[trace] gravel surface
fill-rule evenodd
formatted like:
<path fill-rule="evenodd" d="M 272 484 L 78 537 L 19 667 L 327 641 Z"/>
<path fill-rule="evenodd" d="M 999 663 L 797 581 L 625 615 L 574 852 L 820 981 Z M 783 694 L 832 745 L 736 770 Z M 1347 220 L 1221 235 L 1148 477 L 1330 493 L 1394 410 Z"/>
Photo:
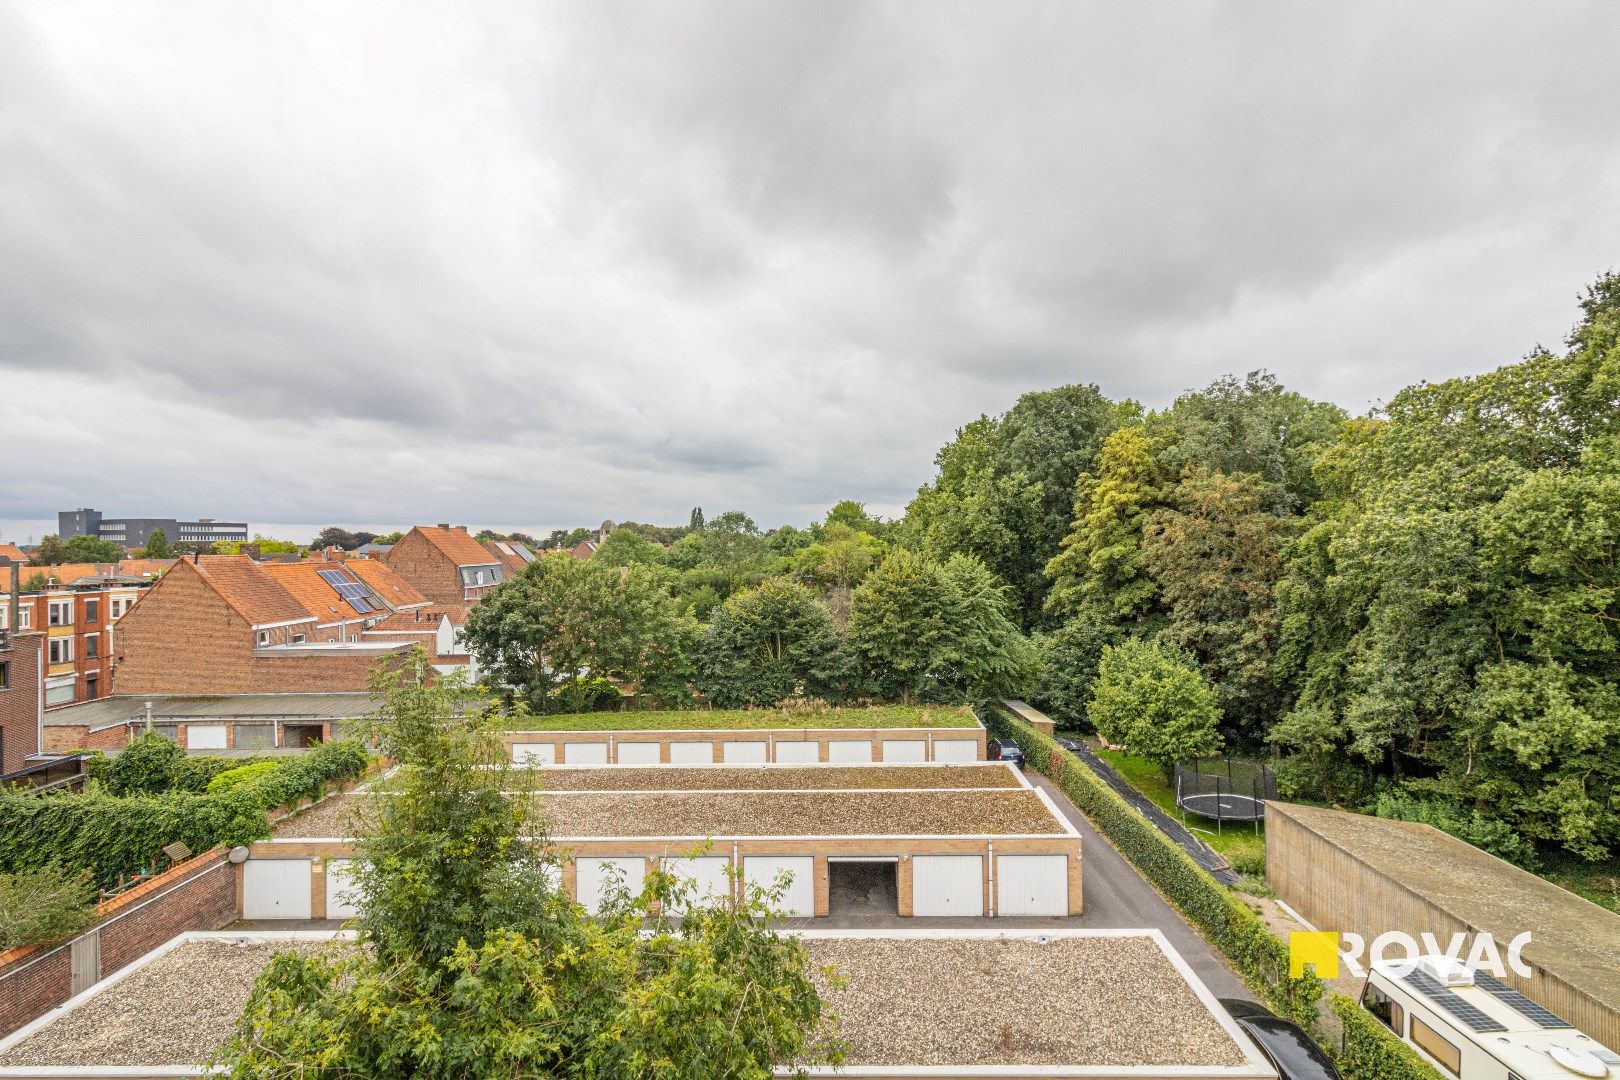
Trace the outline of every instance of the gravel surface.
<path fill-rule="evenodd" d="M 323 942 L 278 942 L 240 946 L 230 942 L 205 940 L 187 943 L 149 964 L 0 1056 L 0 1067 L 201 1064 L 230 1036 L 256 977 L 277 951 L 315 952 L 329 946 Z"/>
<path fill-rule="evenodd" d="M 1004 765 L 990 763 L 982 765 L 920 765 L 899 767 L 878 765 L 797 767 L 722 766 L 707 768 L 609 766 L 589 769 L 549 768 L 540 769 L 540 783 L 547 791 L 599 791 L 741 789 L 765 790 L 914 788 L 918 789 L 1019 788 L 1018 778 Z"/>
<path fill-rule="evenodd" d="M 811 939 L 806 942 L 818 967 L 830 966 L 848 980 L 843 989 L 832 989 L 825 973 L 816 978 L 827 1008 L 839 1018 L 838 1034 L 848 1042 L 850 1065 L 1077 1065 L 1081 1066 L 1242 1065 L 1242 1054 L 1150 938 L 1057 938 L 1045 944 L 1017 940 L 921 939 Z"/>
<path fill-rule="evenodd" d="M 1063 833 L 1062 826 L 1032 790 L 1015 789 L 1003 791 L 789 792 L 590 792 L 542 796 L 551 835 L 566 838 L 668 836 L 985 835 Z M 333 799 L 277 825 L 277 838 L 331 838 L 352 835 L 353 797 Z"/>
<path fill-rule="evenodd" d="M 1062 827 L 1033 791 L 780 792 L 715 793 L 710 792 L 588 793 L 544 797 L 551 835 L 559 837 L 622 836 L 815 836 L 897 834 L 914 835 L 1049 834 L 1062 832 Z"/>

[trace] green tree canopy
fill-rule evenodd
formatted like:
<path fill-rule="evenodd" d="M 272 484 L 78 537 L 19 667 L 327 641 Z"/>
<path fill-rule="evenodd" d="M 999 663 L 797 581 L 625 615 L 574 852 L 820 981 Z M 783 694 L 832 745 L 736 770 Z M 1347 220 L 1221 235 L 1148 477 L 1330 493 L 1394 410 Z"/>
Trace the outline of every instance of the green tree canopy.
<path fill-rule="evenodd" d="M 117 544 L 96 536 L 83 535 L 68 538 L 60 543 L 59 558 L 54 559 L 54 563 L 116 563 L 126 558 L 126 551 Z"/>
<path fill-rule="evenodd" d="M 176 557 L 175 549 L 170 542 L 164 529 L 154 529 L 150 535 L 147 543 L 140 552 L 140 557 L 151 559 L 167 559 Z"/>
<path fill-rule="evenodd" d="M 1159 764 L 1168 771 L 1176 763 L 1218 753 L 1224 744 L 1218 730 L 1220 713 L 1217 696 L 1190 655 L 1162 642 L 1137 638 L 1104 648 L 1088 714 L 1100 737 Z"/>
<path fill-rule="evenodd" d="M 809 589 L 788 579 L 774 578 L 733 595 L 715 612 L 699 644 L 695 657 L 696 685 L 714 705 L 724 708 L 772 705 L 795 696 L 839 700 L 847 691 L 850 665 L 830 612 Z"/>
<path fill-rule="evenodd" d="M 555 554 L 536 559 L 513 578 L 491 591 L 471 610 L 462 634 L 478 665 L 495 687 L 541 711 L 551 707 L 558 692 L 587 678 L 608 678 L 649 699 L 677 703 L 685 696 L 686 651 L 695 630 L 673 602 L 656 568 L 638 564 L 622 568 Z"/>

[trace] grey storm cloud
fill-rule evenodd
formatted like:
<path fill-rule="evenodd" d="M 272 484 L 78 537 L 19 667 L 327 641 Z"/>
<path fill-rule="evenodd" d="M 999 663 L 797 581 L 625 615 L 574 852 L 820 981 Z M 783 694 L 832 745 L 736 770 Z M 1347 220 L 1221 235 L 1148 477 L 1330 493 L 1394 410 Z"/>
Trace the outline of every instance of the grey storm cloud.
<path fill-rule="evenodd" d="M 1157 405 L 1225 373 L 1268 367 L 1290 385 L 1360 412 L 1410 382 L 1481 371 L 1563 337 L 1580 287 L 1613 264 L 1620 221 L 1620 140 L 1611 105 L 1620 90 L 1620 9 L 1610 4 L 904 4 L 870 3 L 630 4 L 0 3 L 0 530 L 86 503 L 117 513 L 209 513 L 258 521 L 580 523 L 611 517 L 679 521 L 691 505 L 747 509 L 764 523 L 807 520 L 841 497 L 897 513 L 956 426 L 1032 390 L 1080 380 Z"/>

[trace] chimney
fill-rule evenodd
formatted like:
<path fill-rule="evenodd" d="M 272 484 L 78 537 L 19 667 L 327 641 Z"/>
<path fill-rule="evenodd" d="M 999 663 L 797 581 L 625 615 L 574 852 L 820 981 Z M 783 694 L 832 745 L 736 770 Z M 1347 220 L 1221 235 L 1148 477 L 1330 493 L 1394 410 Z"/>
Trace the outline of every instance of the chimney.
<path fill-rule="evenodd" d="M 436 527 L 441 530 L 449 530 L 451 526 L 447 523 L 439 523 Z"/>

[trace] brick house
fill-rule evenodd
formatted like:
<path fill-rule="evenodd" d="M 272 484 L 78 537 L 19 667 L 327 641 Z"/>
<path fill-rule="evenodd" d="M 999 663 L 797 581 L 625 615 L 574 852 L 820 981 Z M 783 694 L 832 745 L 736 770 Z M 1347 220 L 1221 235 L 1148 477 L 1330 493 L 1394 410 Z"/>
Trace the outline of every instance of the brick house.
<path fill-rule="evenodd" d="M 389 550 L 384 560 L 391 569 L 430 601 L 437 604 L 456 604 L 477 600 L 508 577 L 500 555 L 470 537 L 465 528 L 440 524 L 436 526 L 415 526 Z"/>
<path fill-rule="evenodd" d="M 0 774 L 9 774 L 28 765 L 27 758 L 40 750 L 43 726 L 45 635 L 34 631 L 16 632 L 0 631 Z"/>
<path fill-rule="evenodd" d="M 150 578 L 136 573 L 122 573 L 119 564 L 69 564 L 61 566 L 20 568 L 22 580 L 35 586 L 19 596 L 18 629 L 40 631 L 45 635 L 45 679 L 42 704 L 49 710 L 103 697 L 110 691 L 115 625 L 150 585 Z M 11 629 L 9 605 L 0 605 L 0 630 Z"/>
<path fill-rule="evenodd" d="M 408 651 L 408 643 L 362 639 L 364 629 L 394 613 L 386 601 L 340 562 L 309 561 L 297 564 L 260 564 L 245 556 L 201 556 L 179 561 L 124 618 L 118 633 L 114 678 L 119 695 L 176 695 L 357 692 L 366 690 L 371 669 L 387 655 Z"/>

